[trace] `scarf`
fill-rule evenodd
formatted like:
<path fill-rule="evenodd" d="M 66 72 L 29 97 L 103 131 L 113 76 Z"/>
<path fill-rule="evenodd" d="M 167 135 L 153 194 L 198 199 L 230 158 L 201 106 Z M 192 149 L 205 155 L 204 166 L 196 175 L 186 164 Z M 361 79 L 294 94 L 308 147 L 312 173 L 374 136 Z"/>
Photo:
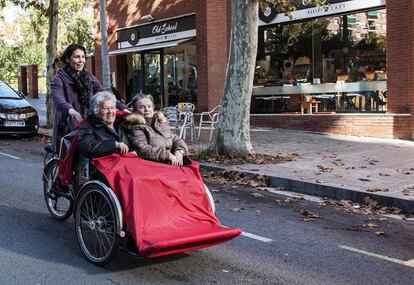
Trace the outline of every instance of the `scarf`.
<path fill-rule="evenodd" d="M 88 88 L 90 82 L 88 72 L 84 69 L 78 73 L 78 72 L 73 70 L 68 64 L 63 65 L 63 70 L 74 80 L 76 88 L 78 92 L 78 96 L 80 104 L 81 112 L 82 115 L 85 116 L 87 111 L 89 108 L 89 102 L 91 95 L 93 91 Z"/>

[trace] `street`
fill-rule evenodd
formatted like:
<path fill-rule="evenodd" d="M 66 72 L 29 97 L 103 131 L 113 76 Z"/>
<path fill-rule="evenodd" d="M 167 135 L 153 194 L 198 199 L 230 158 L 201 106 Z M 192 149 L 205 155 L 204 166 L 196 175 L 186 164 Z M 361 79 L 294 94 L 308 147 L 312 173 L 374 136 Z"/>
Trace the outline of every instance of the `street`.
<path fill-rule="evenodd" d="M 353 213 L 334 206 L 323 206 L 316 201 L 290 199 L 286 196 L 246 187 L 231 185 L 208 184 L 216 200 L 217 216 L 223 225 L 242 228 L 244 235 L 224 244 L 196 251 L 153 259 L 134 258 L 120 252 L 112 262 L 104 267 L 97 267 L 85 261 L 77 244 L 72 218 L 65 222 L 57 222 L 49 214 L 44 203 L 42 188 L 43 149 L 44 143 L 34 140 L 0 136 L 0 278 L 2 284 L 412 284 L 414 277 L 414 222 L 382 216 Z"/>

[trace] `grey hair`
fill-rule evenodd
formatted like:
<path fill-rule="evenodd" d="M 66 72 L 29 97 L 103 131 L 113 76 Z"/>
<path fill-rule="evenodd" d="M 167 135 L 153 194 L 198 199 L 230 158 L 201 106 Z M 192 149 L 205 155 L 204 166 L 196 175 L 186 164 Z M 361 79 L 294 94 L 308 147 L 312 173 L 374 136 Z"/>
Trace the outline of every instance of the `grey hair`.
<path fill-rule="evenodd" d="M 92 96 L 90 100 L 90 113 L 98 117 L 101 106 L 101 103 L 105 101 L 110 101 L 115 104 L 116 104 L 116 97 L 111 92 L 105 91 L 101 91 Z"/>
<path fill-rule="evenodd" d="M 131 103 L 132 107 L 134 111 L 137 111 L 137 104 L 140 100 L 145 99 L 150 99 L 153 105 L 154 108 L 155 104 L 154 106 L 154 100 L 152 95 L 148 94 L 144 94 L 138 93 L 140 94 L 135 95 L 132 100 Z"/>

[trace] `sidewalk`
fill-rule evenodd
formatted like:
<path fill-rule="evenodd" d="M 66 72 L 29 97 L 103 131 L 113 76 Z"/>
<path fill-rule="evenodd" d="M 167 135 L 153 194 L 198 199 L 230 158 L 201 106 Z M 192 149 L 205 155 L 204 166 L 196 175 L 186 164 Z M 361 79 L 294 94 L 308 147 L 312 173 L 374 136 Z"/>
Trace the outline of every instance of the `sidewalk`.
<path fill-rule="evenodd" d="M 359 202 L 367 196 L 379 201 L 383 206 L 396 207 L 410 213 L 414 213 L 414 142 L 398 140 L 313 133 L 289 130 L 265 128 L 252 128 L 251 133 L 252 144 L 256 153 L 269 154 L 297 154 L 295 160 L 278 164 L 268 164 L 264 165 L 248 164 L 230 166 L 208 163 L 201 163 L 203 167 L 214 169 L 227 169 L 264 175 L 268 178 L 270 187 L 282 187 L 286 190 L 323 197 Z M 45 117 L 44 96 L 39 99 L 28 99 L 39 112 L 41 125 L 46 121 Z M 190 148 L 194 151 L 207 147 L 205 140 L 209 137 L 206 129 L 202 131 L 202 143 L 188 143 Z M 39 133 L 47 135 L 51 135 L 51 129 L 40 128 Z"/>
<path fill-rule="evenodd" d="M 207 163 L 201 163 L 205 167 L 216 169 L 226 169 L 264 175 L 268 178 L 270 187 L 282 187 L 286 190 L 323 197 L 361 202 L 364 197 L 369 196 L 378 201 L 384 206 L 397 207 L 409 213 L 414 213 L 414 142 L 398 140 L 325 134 L 280 129 L 262 128 L 253 128 L 251 132 L 251 139 L 255 153 L 268 154 L 298 154 L 295 160 L 278 164 L 259 165 L 255 164 L 246 164 L 234 166 L 229 166 Z M 206 144 L 189 144 L 193 149 L 206 148 Z M 201 135 L 203 139 L 208 137 L 207 132 Z"/>

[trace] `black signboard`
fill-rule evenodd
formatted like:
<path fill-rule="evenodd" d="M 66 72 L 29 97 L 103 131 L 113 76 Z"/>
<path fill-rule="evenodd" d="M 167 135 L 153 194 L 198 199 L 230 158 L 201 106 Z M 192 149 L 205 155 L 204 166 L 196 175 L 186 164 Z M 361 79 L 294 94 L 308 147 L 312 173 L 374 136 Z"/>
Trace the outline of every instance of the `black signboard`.
<path fill-rule="evenodd" d="M 149 41 L 154 42 L 158 42 L 168 40 L 172 34 L 176 34 L 188 31 L 195 30 L 195 15 L 190 15 L 182 17 L 169 19 L 161 21 L 153 22 L 148 24 L 131 27 L 117 30 L 118 43 L 122 43 L 127 42 L 132 46 L 136 46 L 141 44 L 145 40 L 144 44 L 148 44 Z M 178 39 L 181 37 L 174 37 L 174 39 Z M 185 38 L 186 33 L 182 33 Z"/>

